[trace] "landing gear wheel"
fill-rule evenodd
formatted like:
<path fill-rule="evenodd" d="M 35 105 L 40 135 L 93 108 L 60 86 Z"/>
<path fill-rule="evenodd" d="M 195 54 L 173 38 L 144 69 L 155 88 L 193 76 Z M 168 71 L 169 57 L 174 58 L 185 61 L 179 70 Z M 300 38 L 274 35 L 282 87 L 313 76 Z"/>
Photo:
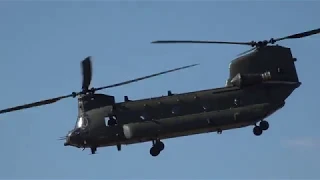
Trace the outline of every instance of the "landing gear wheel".
<path fill-rule="evenodd" d="M 253 129 L 253 131 L 254 135 L 259 136 L 261 135 L 263 131 L 259 126 L 255 126 Z"/>
<path fill-rule="evenodd" d="M 159 151 L 163 151 L 165 147 L 164 143 L 160 141 L 158 141 L 155 145 L 155 146 Z"/>
<path fill-rule="evenodd" d="M 259 124 L 260 128 L 264 131 L 269 129 L 269 123 L 266 121 L 261 121 Z"/>
<path fill-rule="evenodd" d="M 120 151 L 121 151 L 121 144 L 117 144 L 117 150 Z"/>
<path fill-rule="evenodd" d="M 150 150 L 150 154 L 153 156 L 157 156 L 159 155 L 161 151 L 163 151 L 165 147 L 164 143 L 159 140 L 154 140 L 152 141 L 153 145 Z"/>
<path fill-rule="evenodd" d="M 91 147 L 91 154 L 95 154 L 97 149 L 96 147 Z"/>
<path fill-rule="evenodd" d="M 160 149 L 159 149 L 155 146 L 154 146 L 150 148 L 150 154 L 155 157 L 156 155 L 157 157 L 160 153 L 161 152 Z"/>

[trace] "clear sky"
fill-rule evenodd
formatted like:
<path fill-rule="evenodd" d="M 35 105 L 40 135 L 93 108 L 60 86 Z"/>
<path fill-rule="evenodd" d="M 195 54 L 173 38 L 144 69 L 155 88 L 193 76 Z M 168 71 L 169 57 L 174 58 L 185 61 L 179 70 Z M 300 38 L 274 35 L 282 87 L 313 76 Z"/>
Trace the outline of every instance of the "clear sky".
<path fill-rule="evenodd" d="M 201 1 L 124 1 L 120 2 L 110 1 L 81 1 L 19 2 L 0 1 L 0 49 L 1 63 L 0 68 L 1 96 L 0 109 L 70 93 L 81 89 L 81 78 L 80 61 L 89 55 L 93 57 L 93 86 L 98 87 L 165 70 L 199 62 L 200 66 L 128 85 L 103 91 L 116 97 L 116 101 L 122 101 L 125 95 L 132 99 L 163 95 L 170 89 L 173 93 L 192 91 L 224 86 L 228 73 L 228 64 L 239 53 L 250 48 L 236 45 L 177 44 L 169 45 L 150 44 L 151 41 L 159 39 L 184 39 L 242 41 L 261 40 L 288 35 L 320 27 L 320 2 L 312 1 Z M 91 156 L 89 151 L 63 146 L 63 141 L 56 140 L 74 126 L 77 115 L 77 100 L 71 98 L 51 105 L 0 115 L 0 139 L 1 143 L 0 164 L 0 178 L 74 178 L 91 179 L 95 178 L 114 179 L 147 179 L 181 178 L 185 179 L 200 178 L 205 179 L 238 178 L 320 178 L 319 167 L 320 158 L 319 85 L 318 71 L 320 56 L 320 34 L 303 39 L 283 41 L 279 44 L 292 48 L 302 86 L 292 94 L 284 108 L 269 118 L 270 129 L 259 137 L 254 136 L 251 127 L 225 132 L 220 136 L 215 133 L 165 140 L 166 149 L 157 157 L 153 157 L 148 153 L 152 142 L 123 147 L 120 153 L 113 147 L 98 149 L 98 154 Z"/>

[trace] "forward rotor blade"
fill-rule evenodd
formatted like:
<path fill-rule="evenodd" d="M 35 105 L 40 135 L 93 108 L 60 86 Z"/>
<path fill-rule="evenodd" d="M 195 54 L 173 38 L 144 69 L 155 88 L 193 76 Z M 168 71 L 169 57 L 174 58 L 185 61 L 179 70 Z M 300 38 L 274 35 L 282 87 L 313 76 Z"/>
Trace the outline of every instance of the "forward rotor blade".
<path fill-rule="evenodd" d="M 82 67 L 82 73 L 83 79 L 82 86 L 82 90 L 88 90 L 89 87 L 91 82 L 92 76 L 92 69 L 91 62 L 91 58 L 90 56 L 88 57 L 82 61 L 81 65 Z"/>
<path fill-rule="evenodd" d="M 157 40 L 159 41 L 154 41 L 150 43 L 196 43 L 213 44 L 232 44 L 243 45 L 247 45 L 251 46 L 254 44 L 251 42 L 234 42 L 218 41 L 206 41 L 190 40 Z"/>
<path fill-rule="evenodd" d="M 316 29 L 300 33 L 291 35 L 284 37 L 275 39 L 273 40 L 278 41 L 288 39 L 292 39 L 301 38 L 309 36 L 320 33 L 320 28 Z"/>
<path fill-rule="evenodd" d="M 19 106 L 14 107 L 1 110 L 0 109 L 0 114 L 6 113 L 19 110 L 26 109 L 33 107 L 34 107 L 50 104 L 54 103 L 60 100 L 65 98 L 72 97 L 72 93 L 71 95 L 63 96 L 58 97 L 49 99 L 36 102 L 32 103 Z"/>
<path fill-rule="evenodd" d="M 131 80 L 126 81 L 119 83 L 115 84 L 102 87 L 98 88 L 95 88 L 95 91 L 101 90 L 103 89 L 115 87 L 120 86 L 131 83 L 139 81 L 153 77 L 168 73 L 184 69 L 199 65 L 200 64 L 192 64 L 194 65 L 190 65 L 178 68 L 173 69 L 166 71 L 165 71 L 158 73 L 142 77 Z"/>

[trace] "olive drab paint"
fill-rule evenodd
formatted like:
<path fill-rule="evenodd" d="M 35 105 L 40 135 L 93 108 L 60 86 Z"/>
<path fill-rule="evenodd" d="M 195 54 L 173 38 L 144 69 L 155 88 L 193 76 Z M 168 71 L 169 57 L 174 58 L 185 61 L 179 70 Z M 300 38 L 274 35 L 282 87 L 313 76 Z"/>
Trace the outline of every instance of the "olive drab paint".
<path fill-rule="evenodd" d="M 296 60 L 293 56 L 290 48 L 277 45 L 269 45 L 281 40 L 301 38 L 320 33 L 320 28 L 279 38 L 256 42 L 191 41 L 155 41 L 151 43 L 195 43 L 218 44 L 232 44 L 252 46 L 253 48 L 241 54 L 241 56 L 231 61 L 229 65 L 229 76 L 224 87 L 215 88 L 192 92 L 174 93 L 170 91 L 164 96 L 135 100 L 131 100 L 128 96 L 124 96 L 124 102 L 116 102 L 114 96 L 96 93 L 97 91 L 124 85 L 168 73 L 192 67 L 199 64 L 189 65 L 115 84 L 96 88 L 89 88 L 92 76 L 91 56 L 87 57 L 81 62 L 83 79 L 81 91 L 62 96 L 1 110 L 0 114 L 28 108 L 51 104 L 63 99 L 73 97 L 78 99 L 78 114 L 76 123 L 73 129 L 68 132 L 66 136 L 60 139 L 65 140 L 64 145 L 80 148 L 89 148 L 94 155 L 98 147 L 116 146 L 119 152 L 122 145 L 127 145 L 150 141 L 153 142 L 149 152 L 153 156 L 157 156 L 166 147 L 161 140 L 203 133 L 216 132 L 220 134 L 225 131 L 244 127 L 253 126 L 253 134 L 259 136 L 265 131 L 269 129 L 269 124 L 265 119 L 286 105 L 286 99 L 301 85 L 295 64 Z"/>

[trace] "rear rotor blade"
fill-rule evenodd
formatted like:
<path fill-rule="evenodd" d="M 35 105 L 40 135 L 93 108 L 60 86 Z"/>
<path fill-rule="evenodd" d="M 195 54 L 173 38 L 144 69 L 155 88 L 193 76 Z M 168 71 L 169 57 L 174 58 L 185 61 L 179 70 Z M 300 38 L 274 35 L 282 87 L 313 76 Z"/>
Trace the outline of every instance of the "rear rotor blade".
<path fill-rule="evenodd" d="M 258 48 L 254 47 L 241 53 L 236 56 L 241 56 L 248 53 L 257 49 Z"/>
<path fill-rule="evenodd" d="M 320 33 L 320 28 L 319 28 L 317 29 L 316 29 L 300 33 L 295 34 L 280 38 L 274 39 L 274 42 L 287 39 L 294 39 L 301 38 L 309 36 Z"/>
<path fill-rule="evenodd" d="M 92 69 L 91 62 L 91 58 L 90 56 L 88 57 L 82 61 L 81 66 L 83 79 L 82 84 L 82 90 L 84 91 L 88 90 L 89 87 L 91 82 L 92 76 Z"/>
<path fill-rule="evenodd" d="M 109 88 L 120 86 L 131 83 L 139 81 L 153 77 L 168 73 L 184 69 L 199 65 L 200 64 L 192 64 L 194 65 L 190 65 L 186 66 L 173 69 L 166 71 L 161 72 L 146 76 L 130 80 L 115 84 L 102 87 L 98 88 L 93 89 L 96 91 L 104 89 Z"/>
<path fill-rule="evenodd" d="M 36 102 L 32 103 L 19 106 L 14 107 L 1 110 L 0 109 L 0 114 L 6 113 L 19 110 L 26 109 L 39 106 L 50 104 L 54 103 L 62 99 L 70 97 L 74 97 L 73 96 L 71 93 L 70 95 L 62 96 L 54 98 L 49 99 Z"/>
<path fill-rule="evenodd" d="M 206 41 L 190 40 L 157 40 L 159 41 L 154 41 L 150 43 L 196 43 L 213 44 L 232 44 L 243 45 L 247 45 L 252 46 L 253 44 L 253 42 L 235 42 L 219 41 Z"/>

